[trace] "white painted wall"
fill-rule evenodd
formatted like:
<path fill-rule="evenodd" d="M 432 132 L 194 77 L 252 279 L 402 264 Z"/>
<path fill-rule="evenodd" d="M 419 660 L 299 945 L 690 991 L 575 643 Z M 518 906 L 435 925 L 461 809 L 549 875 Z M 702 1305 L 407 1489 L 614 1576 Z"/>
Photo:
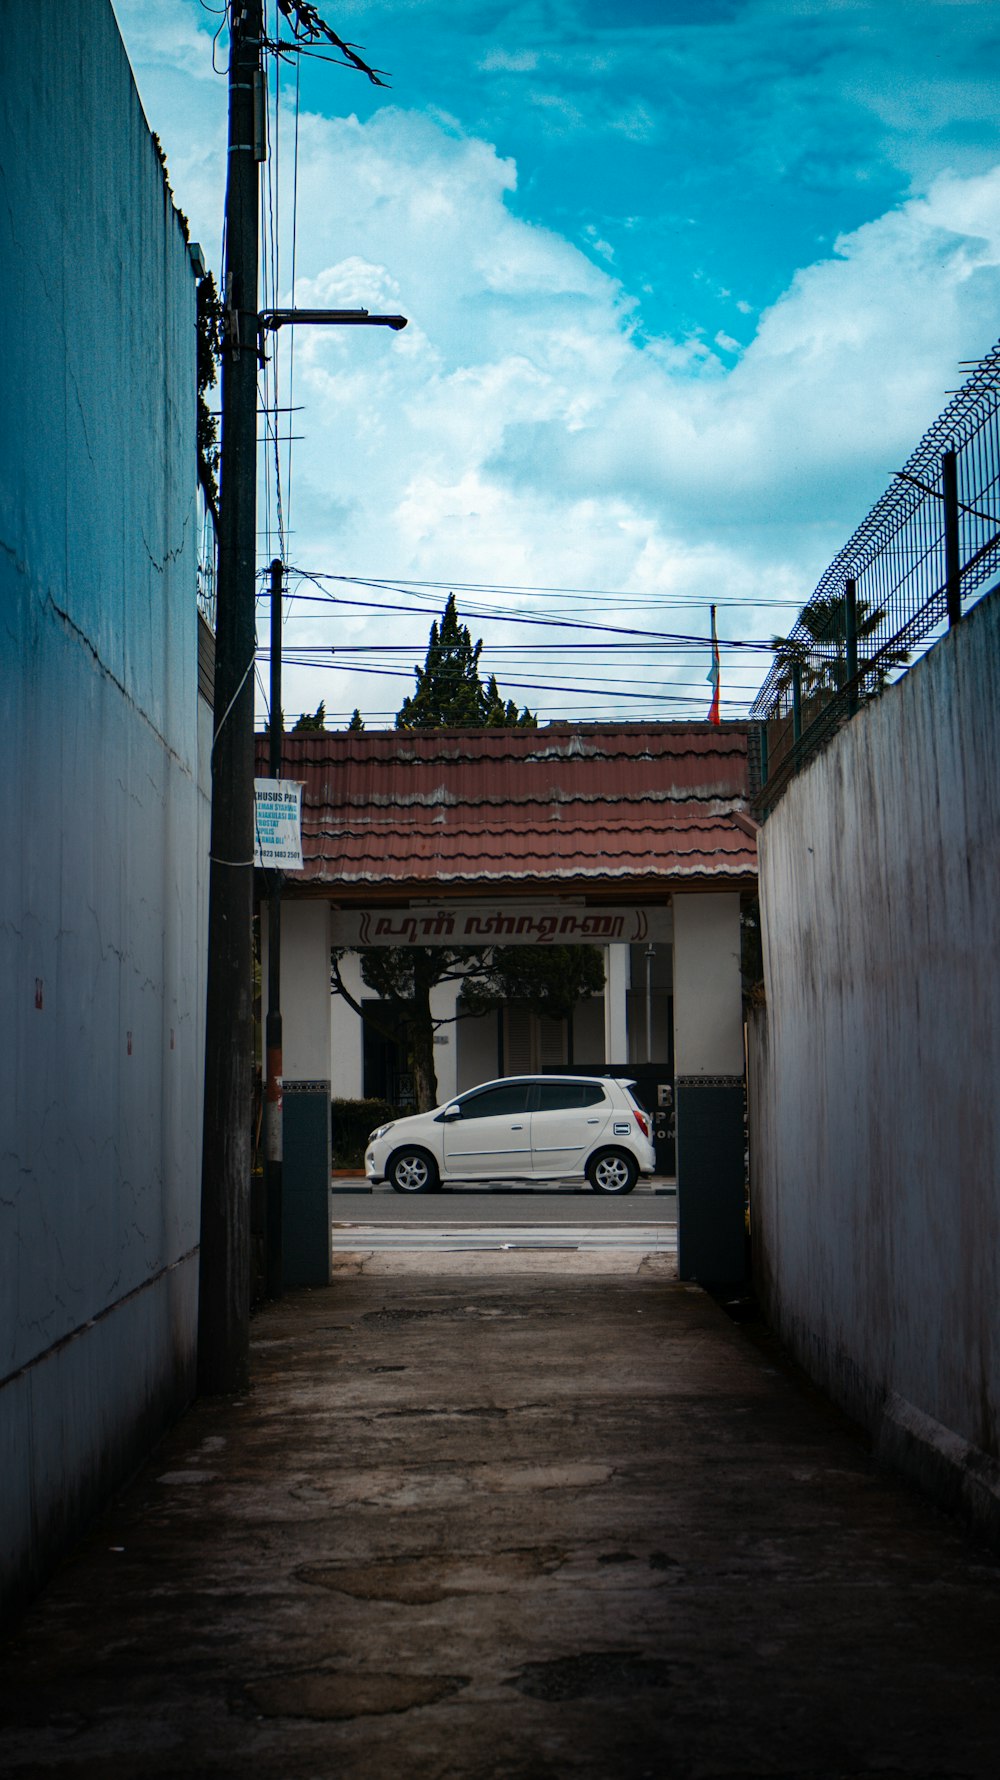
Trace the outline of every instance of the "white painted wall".
<path fill-rule="evenodd" d="M 605 949 L 605 978 L 604 1005 L 605 1027 L 604 1039 L 605 1059 L 610 1063 L 626 1062 L 628 1058 L 627 994 L 630 983 L 630 947 L 625 944 L 612 944 Z"/>
<path fill-rule="evenodd" d="M 444 982 L 431 991 L 431 1006 L 433 1015 L 450 1023 L 438 1028 L 435 1038 L 434 1054 L 438 1088 L 438 1102 L 453 1098 L 458 1091 L 458 1075 L 456 1025 L 453 1018 L 457 1001 L 459 984 Z"/>
<path fill-rule="evenodd" d="M 708 1075 L 742 1076 L 744 1068 L 741 973 L 740 898 L 733 892 L 676 893 L 673 900 L 674 922 L 673 975 L 675 1075 L 690 1077 Z"/>
<path fill-rule="evenodd" d="M 199 881 L 205 858 L 204 736 L 199 737 L 196 615 L 195 286 L 187 250 L 108 3 L 70 8 L 45 0 L 6 11 L 0 93 L 0 306 L 11 348 L 4 356 L 5 409 L 0 435 L 0 715 L 6 751 L 0 881 L 0 965 L 8 1046 L 0 1076 L 0 1459 L 3 1482 L 3 1587 L 8 1600 L 23 1597 L 194 1389 L 199 1211 L 205 909 Z"/>
<path fill-rule="evenodd" d="M 286 1081 L 332 1080 L 332 1045 L 330 971 L 329 906 L 325 900 L 285 900 L 282 906 L 281 987 L 283 1076 Z M 267 1006 L 268 951 L 266 920 L 262 919 L 262 1012 L 266 1020 Z M 338 1069 L 346 1075 L 353 1065 L 338 1057 Z M 360 1022 L 343 1003 L 347 1015 L 360 1032 Z"/>
<path fill-rule="evenodd" d="M 755 1242 L 762 1285 L 782 1334 L 824 1387 L 875 1428 L 893 1395 L 996 1460 L 1000 1454 L 1000 978 L 1000 599 L 983 602 L 897 685 L 860 713 L 790 786 L 761 831 L 760 864 L 767 1016 L 754 1051 L 752 1115 Z"/>
<path fill-rule="evenodd" d="M 361 1020 L 340 996 L 331 994 L 329 1009 L 330 1035 L 330 1066 L 331 1094 L 334 1099 L 351 1099 L 363 1097 L 363 1033 Z M 359 1003 L 372 992 L 362 982 L 359 954 L 347 953 L 340 959 L 340 970 L 345 986 Z"/>

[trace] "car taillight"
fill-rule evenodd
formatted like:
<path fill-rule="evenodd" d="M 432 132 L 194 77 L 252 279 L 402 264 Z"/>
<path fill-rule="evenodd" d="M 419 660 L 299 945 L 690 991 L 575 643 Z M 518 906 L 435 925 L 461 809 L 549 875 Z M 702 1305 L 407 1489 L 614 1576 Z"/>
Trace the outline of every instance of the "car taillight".
<path fill-rule="evenodd" d="M 649 1138 L 649 1125 L 645 1113 L 637 1108 L 633 1108 L 633 1115 L 644 1137 Z"/>

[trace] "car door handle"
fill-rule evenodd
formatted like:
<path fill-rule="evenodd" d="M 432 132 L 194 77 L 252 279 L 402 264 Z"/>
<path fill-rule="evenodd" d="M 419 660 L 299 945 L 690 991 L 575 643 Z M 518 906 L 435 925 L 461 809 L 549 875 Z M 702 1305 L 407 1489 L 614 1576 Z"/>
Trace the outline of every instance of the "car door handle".
<path fill-rule="evenodd" d="M 599 1118 L 588 1118 L 587 1122 L 589 1126 L 590 1125 L 596 1125 L 601 1122 Z"/>
<path fill-rule="evenodd" d="M 512 1131 L 519 1131 L 524 1129 L 523 1124 L 514 1124 L 510 1127 Z"/>

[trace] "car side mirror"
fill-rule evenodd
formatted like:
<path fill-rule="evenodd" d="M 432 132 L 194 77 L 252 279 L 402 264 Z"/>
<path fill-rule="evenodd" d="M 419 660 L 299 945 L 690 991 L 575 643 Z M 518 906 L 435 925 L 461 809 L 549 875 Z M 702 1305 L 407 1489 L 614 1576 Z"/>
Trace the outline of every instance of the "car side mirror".
<path fill-rule="evenodd" d="M 461 1107 L 456 1104 L 445 1107 L 442 1117 L 445 1122 L 451 1122 L 461 1118 L 462 1114 Z"/>

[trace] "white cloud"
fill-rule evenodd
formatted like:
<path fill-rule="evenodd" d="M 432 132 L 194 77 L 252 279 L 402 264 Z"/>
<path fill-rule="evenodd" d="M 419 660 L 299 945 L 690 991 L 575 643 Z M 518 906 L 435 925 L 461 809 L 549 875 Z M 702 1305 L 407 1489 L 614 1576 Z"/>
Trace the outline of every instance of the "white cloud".
<path fill-rule="evenodd" d="M 940 176 L 895 209 L 837 241 L 831 255 L 799 271 L 741 350 L 731 336 L 642 339 L 620 280 L 560 234 L 517 218 L 508 203 L 518 181 L 514 161 L 455 123 L 386 105 L 368 121 L 306 117 L 301 120 L 297 304 L 401 310 L 411 318 L 404 334 L 348 329 L 295 333 L 294 431 L 308 435 L 294 457 L 291 558 L 301 566 L 332 573 L 488 583 L 605 587 L 639 598 L 658 592 L 692 603 L 686 627 L 698 630 L 708 598 L 802 599 L 958 382 L 957 363 L 991 347 L 1000 311 L 1000 173 Z M 175 134 L 163 126 L 177 196 L 203 241 L 220 206 L 222 82 L 209 106 L 185 102 Z M 330 677 L 290 673 L 287 709 L 366 705 L 368 681 L 332 694 Z M 194 51 L 189 16 L 184 30 L 148 37 L 147 52 L 181 67 Z M 337 634 L 389 639 L 393 618 L 342 619 Z M 788 622 L 753 605 L 737 628 L 760 635 Z M 373 701 L 395 709 L 402 687 L 391 682 Z M 291 336 L 278 341 L 286 401 Z M 284 242 L 281 301 L 288 302 L 289 242 Z M 400 620 L 407 639 L 427 624 Z M 292 214 L 286 186 L 280 214 Z"/>
<path fill-rule="evenodd" d="M 761 317 L 756 336 L 728 375 L 678 376 L 669 354 L 648 366 L 636 352 L 593 407 L 591 427 L 558 452 L 557 469 L 571 492 L 598 481 L 660 504 L 665 523 L 689 536 L 700 534 L 707 513 L 728 509 L 752 524 L 763 499 L 765 517 L 858 519 L 943 404 L 946 387 L 958 380 L 957 363 L 992 346 L 1000 310 L 1000 174 L 965 179 L 943 176 L 923 195 L 837 242 L 836 256 L 801 271 L 781 299 Z"/>
<path fill-rule="evenodd" d="M 479 67 L 486 72 L 498 71 L 522 73 L 534 71 L 538 67 L 539 58 L 537 52 L 524 50 L 512 52 L 494 48 L 479 61 Z"/>
<path fill-rule="evenodd" d="M 835 255 L 801 272 L 767 313 L 740 361 L 728 370 L 703 342 L 665 342 L 653 352 L 632 338 L 619 285 L 558 238 L 514 220 L 503 207 L 509 169 L 468 143 L 436 144 L 429 175 L 437 190 L 433 243 L 412 226 L 407 186 L 424 178 L 411 138 L 397 217 L 381 218 L 393 243 L 393 290 L 418 289 L 422 328 L 408 360 L 357 371 L 341 385 L 336 426 L 360 453 L 370 494 L 359 491 L 346 552 L 357 572 L 557 585 L 606 585 L 637 593 L 658 589 L 696 602 L 719 596 L 802 598 L 943 404 L 958 362 L 992 346 L 1000 297 L 1000 171 L 968 180 L 944 175 L 925 194 L 837 242 Z M 743 627 L 759 636 L 779 627 L 774 615 L 757 611 Z M 390 460 L 379 469 L 365 454 L 391 439 Z M 404 153 L 405 119 L 394 123 L 391 154 Z M 387 402 L 393 417 L 373 429 L 372 411 Z M 327 539 L 323 547 L 344 555 L 345 540 Z M 737 343 L 720 339 L 728 360 Z"/>

